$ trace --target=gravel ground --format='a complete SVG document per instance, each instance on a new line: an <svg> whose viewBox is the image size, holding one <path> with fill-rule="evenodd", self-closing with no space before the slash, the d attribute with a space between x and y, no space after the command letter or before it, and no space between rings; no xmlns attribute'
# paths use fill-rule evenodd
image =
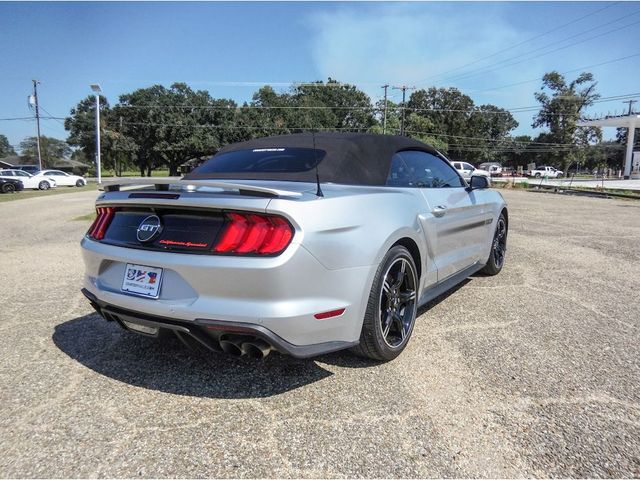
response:
<svg viewBox="0 0 640 480"><path fill-rule="evenodd" d="M95 192L79 192L0 204L0 296L0 477L523 477L640 477L640 242L640 203L506 190L511 222L507 264L499 277L471 277L464 285L421 310L411 343L397 361L376 365L340 352L304 362L275 354L258 363L219 355L205 357L190 353L174 340L162 343L124 332L96 316L79 292L82 270L79 242L89 223L73 219L91 213Z"/></svg>

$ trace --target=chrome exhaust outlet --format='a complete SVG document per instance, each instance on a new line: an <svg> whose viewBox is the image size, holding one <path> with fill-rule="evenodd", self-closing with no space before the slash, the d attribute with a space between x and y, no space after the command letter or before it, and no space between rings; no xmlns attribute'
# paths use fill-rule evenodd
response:
<svg viewBox="0 0 640 480"><path fill-rule="evenodd" d="M267 356L273 348L271 345L264 341L256 338L248 342L242 343L241 348L244 354L251 358L261 359Z"/></svg>
<svg viewBox="0 0 640 480"><path fill-rule="evenodd" d="M236 356L243 356L245 352L242 347L245 342L251 341L253 337L242 335L236 335L224 334L220 336L219 341L220 346L224 353L230 354Z"/></svg>

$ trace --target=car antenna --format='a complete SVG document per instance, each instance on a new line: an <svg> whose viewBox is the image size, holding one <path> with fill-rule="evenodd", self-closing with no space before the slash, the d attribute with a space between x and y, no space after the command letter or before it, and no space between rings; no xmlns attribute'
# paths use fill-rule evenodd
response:
<svg viewBox="0 0 640 480"><path fill-rule="evenodd" d="M316 196L320 197L324 197L324 195L321 189L321 186L319 178L319 174L317 153L315 139L315 133L313 130L311 131L312 135L313 149L314 153L316 178L317 188Z"/></svg>

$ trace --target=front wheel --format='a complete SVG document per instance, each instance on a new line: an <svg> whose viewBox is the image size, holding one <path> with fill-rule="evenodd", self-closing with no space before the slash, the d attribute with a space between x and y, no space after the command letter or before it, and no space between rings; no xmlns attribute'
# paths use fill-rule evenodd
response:
<svg viewBox="0 0 640 480"><path fill-rule="evenodd" d="M50 186L49 182L45 181L41 181L38 186L39 189L42 190L47 190L51 187Z"/></svg>
<svg viewBox="0 0 640 480"><path fill-rule="evenodd" d="M376 360L387 361L394 359L404 350L411 336L415 322L417 307L417 296L418 280L415 263L409 251L404 246L396 246L389 250L378 268L369 297L360 338L360 343L351 350L358 355Z"/></svg>
<svg viewBox="0 0 640 480"><path fill-rule="evenodd" d="M76 187L83 187L85 184L85 182L79 179L76 183Z"/></svg>
<svg viewBox="0 0 640 480"><path fill-rule="evenodd" d="M501 213L497 222L491 248L491 252L487 263L481 272L487 275L496 275L501 271L505 261L507 237L508 229L506 219L503 212Z"/></svg>

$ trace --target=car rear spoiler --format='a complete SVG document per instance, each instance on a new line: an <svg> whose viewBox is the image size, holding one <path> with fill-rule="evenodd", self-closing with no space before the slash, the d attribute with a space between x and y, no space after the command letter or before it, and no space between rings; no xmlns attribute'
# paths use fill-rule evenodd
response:
<svg viewBox="0 0 640 480"><path fill-rule="evenodd" d="M196 187L207 187L218 188L229 191L237 190L241 193L247 193L251 195L262 195L274 197L298 197L303 195L299 192L278 189L247 184L234 183L217 180L184 180L178 177L133 177L129 178L121 178L105 180L98 188L106 192L119 191L121 187L144 186L153 185L157 191L168 191L172 185L176 186L182 190L192 190Z"/></svg>

